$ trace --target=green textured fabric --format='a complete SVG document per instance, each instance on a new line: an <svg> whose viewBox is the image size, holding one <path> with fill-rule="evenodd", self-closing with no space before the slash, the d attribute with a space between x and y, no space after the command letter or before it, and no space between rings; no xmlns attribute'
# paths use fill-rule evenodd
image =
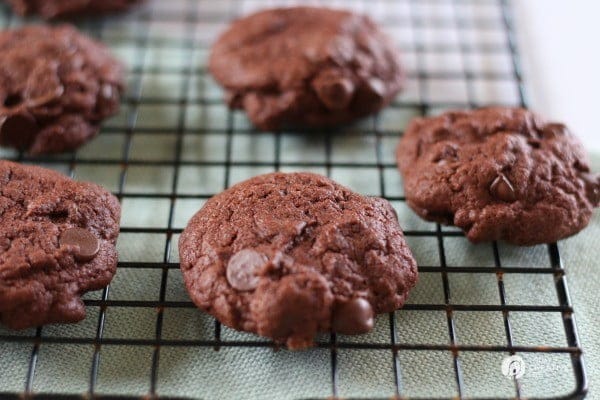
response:
<svg viewBox="0 0 600 400"><path fill-rule="evenodd" d="M260 173L272 171L279 162L283 171L308 170L326 174L364 194L402 197L402 181L394 166L395 134L374 136L373 127L389 133L403 129L411 117L419 114L421 102L430 101L432 114L441 111L445 102L466 102L467 88L437 79L417 80L417 57L428 72L455 68L460 73L461 58L476 71L505 73L512 68L507 54L416 53L411 47L419 34L426 48L459 38L472 43L507 45L498 2L457 2L454 8L467 20L483 17L495 22L490 29L410 29L410 24L389 22L385 17L410 15L411 10L423 19L447 18L447 3L371 1L354 4L383 22L403 48L410 79L396 106L334 134L254 133L242 112L234 112L230 120L219 87L205 73L208 46L222 26L223 15L248 12L258 7L282 2L157 0L129 16L82 24L82 28L102 37L131 70L128 96L141 102L124 105L119 115L107 122L103 133L77 153L76 163L68 156L55 156L50 163L36 163L73 175L76 179L96 181L115 192L124 192L122 228L140 228L146 232L122 232L118 244L121 263L145 262L148 268L120 268L108 292L109 301L125 301L126 306L107 306L103 333L94 393L147 395L150 391L159 309L145 304L160 300L164 261L177 264L177 233L171 243L161 229L167 228L172 205L171 228L181 229L205 200L178 196L173 205L168 197L144 198L127 195L137 193L170 194L174 185L177 195L211 195L231 184ZM220 347L183 345L189 342L215 340L214 320L189 305L179 269L171 268L166 271L165 300L174 306L164 307L160 335L167 343L159 348L156 375L156 394L211 399L272 399L325 398L333 396L332 353L326 346L298 353L250 346ZM399 351L395 361L391 350L337 349L335 387L338 397L389 398L397 393L406 397L453 397L458 395L453 353L443 347L450 344L447 313L442 309L416 310L420 306L443 307L447 293L452 305L501 305L497 277L493 271L476 273L448 272L448 293L441 273L423 271L406 309L394 313L395 343L414 347ZM85 321L75 325L43 327L32 387L34 392L78 394L89 391L96 346L85 342L96 337L101 308L92 303ZM599 261L600 215L597 211L586 231L559 244L574 305L594 397L600 397L600 339L595 330L600 324L600 278L596 271ZM457 363L465 397L514 397L515 385L500 373L505 353L460 351ZM553 397L570 393L575 385L570 358L566 353L520 353L527 365L520 392L527 397ZM0 392L23 393L36 331L12 332L0 327L0 349ZM567 341L559 312L509 312L514 345L565 348ZM454 311L455 343L466 346L504 346L508 343L501 311ZM503 277L507 305L559 305L552 274L506 273ZM419 219L403 202L394 201L402 226L407 231L428 231L431 235L407 237L420 266L433 267L442 265L435 225ZM442 239L447 267L494 267L494 250L491 244L472 245L461 236ZM524 248L498 244L502 266L548 268L550 262L546 245ZM380 316L372 333L356 337L338 337L339 343L392 343L389 315ZM473 81L475 100L517 102L515 86L489 88ZM222 327L221 341L255 341L261 338ZM115 345L120 340L142 340L140 345ZM184 17L193 15L199 19L195 25L182 23ZM102 292L86 294L86 300L100 300ZM421 350L419 345L440 345L439 350ZM121 183L124 157L131 161ZM302 169L293 163L311 162L316 166ZM0 150L0 157L15 157L12 151ZM600 156L594 157L595 171L600 170ZM4 26L9 22L3 10L0 20ZM176 167L177 154L184 163ZM325 344L329 339L326 334L319 339ZM183 67L195 66L188 74ZM23 335L32 340L16 340Z"/></svg>
<svg viewBox="0 0 600 400"><path fill-rule="evenodd" d="M600 276L598 272L600 249L598 242L600 235L600 212L596 211L589 227L584 233L564 241L559 246L568 274L568 280L583 349L589 377L589 399L600 399L600 336L597 331L600 326L600 313L598 309L600 302ZM600 171L600 154L593 154L592 159L592 167L595 172Z"/></svg>

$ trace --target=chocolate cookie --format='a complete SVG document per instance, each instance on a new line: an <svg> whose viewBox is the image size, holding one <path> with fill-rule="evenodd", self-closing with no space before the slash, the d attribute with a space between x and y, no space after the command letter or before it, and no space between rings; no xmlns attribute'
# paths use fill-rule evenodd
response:
<svg viewBox="0 0 600 400"><path fill-rule="evenodd" d="M13 8L15 12L21 15L38 15L46 19L58 18L86 14L99 14L125 11L134 5L142 2L144 0L3 0Z"/></svg>
<svg viewBox="0 0 600 400"><path fill-rule="evenodd" d="M49 27L41 26L31 26L0 32L0 145L25 150L34 155L74 150L96 135L101 121L118 111L120 95L123 89L123 73L121 64L112 57L105 46L86 37L70 26Z"/></svg>
<svg viewBox="0 0 600 400"><path fill-rule="evenodd" d="M309 7L296 7L266 10L235 21L213 46L209 64L211 74L225 87L228 104L232 107L245 109L251 121L258 127L265 130L276 129L285 123L308 127L330 126L348 122L375 112L386 106L401 89L404 76L397 51L391 41L370 18L346 11Z"/></svg>
<svg viewBox="0 0 600 400"><path fill-rule="evenodd" d="M344 334L358 334L367 332L373 328L375 314L389 312L401 307L417 279L416 263L407 245L391 205L383 199L362 196L324 177L309 173L270 173L242 182L215 196L192 218L180 239L179 246L182 270L188 292L196 305L232 328L257 333L296 349L312 345L315 334L331 330Z"/></svg>
<svg viewBox="0 0 600 400"><path fill-rule="evenodd" d="M556 241L579 232L588 224L594 208L600 205L600 175L591 173L584 149L579 141L563 124L546 122L536 115L524 109L496 107L469 111L448 112L437 117L416 119L411 122L397 148L397 157L399 168L403 175L407 202L419 215L428 220L455 225L463 229L470 240L475 242L501 240L520 245L531 245Z"/></svg>
<svg viewBox="0 0 600 400"><path fill-rule="evenodd" d="M50 323L79 321L85 317L85 308L80 296L88 291L100 289L109 283L116 271L117 255L115 244L119 230L120 206L116 198L96 184L76 182L56 172L37 167L22 165L6 161L0 161L0 322L14 329L22 329Z"/></svg>

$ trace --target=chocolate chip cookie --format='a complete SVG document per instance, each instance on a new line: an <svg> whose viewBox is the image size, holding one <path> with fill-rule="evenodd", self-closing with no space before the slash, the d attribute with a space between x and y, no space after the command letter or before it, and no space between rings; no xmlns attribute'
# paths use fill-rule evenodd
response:
<svg viewBox="0 0 600 400"><path fill-rule="evenodd" d="M182 270L188 292L196 305L230 327L268 337L293 349L311 346L317 332L335 331L344 334L358 334L370 331L373 327L375 314L389 312L401 307L417 279L417 265L407 245L391 205L383 199L359 195L325 177L309 173L270 173L242 182L215 196L192 218L180 239L179 246Z"/></svg>
<svg viewBox="0 0 600 400"><path fill-rule="evenodd" d="M59 18L85 14L90 15L119 12L127 10L137 4L144 0L3 0L13 8L15 12L21 15L38 15L46 19Z"/></svg>
<svg viewBox="0 0 600 400"><path fill-rule="evenodd" d="M585 152L581 143L563 124L547 122L532 112L523 109L497 107L468 111L451 111L436 117L415 119L409 125L397 148L398 167L404 176L404 186L407 202L420 216L428 220L455 225L463 229L470 240L475 242L497 240L502 240L519 245L530 245L553 242L579 232L588 224L594 208L600 205L600 175L591 173Z"/></svg>
<svg viewBox="0 0 600 400"><path fill-rule="evenodd" d="M111 56L105 46L79 33L75 28L68 26L51 27L43 26L29 26L0 33L0 145L24 150L33 155L74 150L97 134L101 121L117 112L121 93L123 89L123 70L121 64Z"/></svg>
<svg viewBox="0 0 600 400"><path fill-rule="evenodd" d="M76 182L56 172L33 166L27 166L0 160L0 322L15 330L52 323L81 321L85 316L85 308L80 296L86 292L103 288L110 282L116 270L117 256L115 245L119 230L120 208L118 200L105 190L94 184Z"/></svg>
<svg viewBox="0 0 600 400"><path fill-rule="evenodd" d="M227 101L231 107L244 109L253 123L262 130L276 129L285 124L309 127L331 126L349 122L377 111L387 105L401 89L404 75L395 46L370 18L346 11L311 7L296 7L266 10L235 21L213 46L209 62L210 72L225 89Z"/></svg>

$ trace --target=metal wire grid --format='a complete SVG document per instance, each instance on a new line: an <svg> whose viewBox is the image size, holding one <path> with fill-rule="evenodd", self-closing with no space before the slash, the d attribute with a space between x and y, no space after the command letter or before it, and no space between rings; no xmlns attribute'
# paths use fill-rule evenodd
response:
<svg viewBox="0 0 600 400"><path fill-rule="evenodd" d="M236 15L249 10L241 6L262 7L266 2L247 0L220 2L184 0L179 8L157 2L128 18L133 34L113 38L109 20L88 21L80 25L84 30L110 43L131 47L130 86L123 107L125 118L107 125L98 139L110 142L109 148L94 142L85 150L65 156L30 158L20 153L3 152L3 157L23 162L45 165L81 179L85 169L117 174L117 185L111 188L124 205L122 236L136 237L129 244L158 236L164 237L159 260L141 261L144 257L119 261L120 275L128 271L159 272L160 278L148 280L158 285L158 299L134 298L123 300L111 299L111 287L106 287L99 296L87 295L88 321L95 321L93 330L78 336L67 333L75 327L62 327L55 333L50 326L23 333L0 330L0 346L30 345L28 367L17 390L1 394L0 398L120 398L124 393L103 396L98 394L99 370L106 347L147 349L151 354L147 391L139 394L150 399L164 394L159 385L161 353L170 348L245 348L249 350L274 347L271 342L255 337L245 340L225 339L222 325L214 320L212 338L197 340L165 338L165 313L171 310L194 308L190 301L168 299L169 285L178 270L176 259L176 239L182 230L177 206L186 201L195 206L235 181L264 170L316 170L334 178L340 169L372 171L377 193L400 206L406 199L395 191L395 165L388 153L403 126L384 126L382 114L352 128L374 145L375 158L371 161L340 160L336 155L345 133L318 132L323 141L324 158L311 161L286 158L290 137L298 139L298 133L272 132L272 156L264 160L244 158L235 143L243 136L251 144L260 138L238 112L224 111L223 125L202 116L199 126L190 127L188 115L192 108L223 107L220 95L209 90L199 96L190 94L194 85L206 84L207 68L196 66L194 57L205 58L210 42L198 26L207 23L219 29ZM329 391L321 397L353 397L352 393L340 390L340 352L351 349L363 351L385 351L392 365L392 397L400 398L412 397L404 378L411 365L402 356L412 351L423 354L441 352L451 354L453 379L440 385L455 386L448 398L474 398L465 380L464 364L467 355L500 354L536 354L542 362L551 362L550 353L569 356L573 384L559 397L576 399L585 397L587 386L583 360L559 249L555 243L547 246L548 266L502 266L501 245L492 243L493 266L449 265L448 239L464 237L460 231L434 224L432 229L410 229L405 232L408 239L430 238L439 259L439 265L420 264L421 275L438 276L442 282L443 302L422 304L409 302L403 312L427 313L436 311L445 314L447 344L422 343L416 344L401 340L398 312L388 315L389 341L356 341L333 334L319 339L317 348L329 353ZM350 2L367 12L376 5L386 10L382 23L386 29L407 26L413 28L414 38L402 48L415 54L415 69L408 77L418 84L416 101L400 96L386 113L415 112L420 115L427 115L449 107L476 107L487 102L478 95L477 80L512 82L517 89L516 103L526 107L527 102L516 49L509 6L505 0L431 0L424 2L383 0L378 2ZM47 388L34 386L41 347L55 344L64 346L65 351L77 346L93 346L84 391L53 390L53 395L44 394ZM514 313L552 313L559 315L566 339L566 346L549 346L542 343L516 344L514 338ZM462 344L457 336L457 313L501 313L505 343L501 345ZM511 304L507 299L506 281L509 276L551 276L558 304ZM475 274L493 276L501 304L488 304L483 301L462 305L453 300L451 280L453 276ZM105 337L107 311L120 308L151 313L154 327L152 337ZM153 140L164 138L166 133L174 141L172 158L148 160L135 156L138 136ZM201 193L186 193L190 171L212 168L221 175L221 187ZM424 85L429 80L461 81L466 83L466 99L462 101L434 99L432 85ZM510 70L503 72L479 72L467 67L470 56L493 57L498 54L509 54ZM199 159L185 158L191 146L187 139L201 136L214 138L225 157L217 160L210 153ZM454 71L430 71L427 64L428 52L455 52L463 59L462 68ZM142 170L171 175L164 191L128 184L129 179ZM467 30L492 25L507 39L504 44L468 43ZM424 36L424 27L433 26L457 31L458 47L429 41ZM145 79L167 74L177 76L178 85L150 96L144 95ZM164 57L151 57L149 49L182 49L187 56L180 65L163 66ZM140 204L144 204L159 222L142 225L128 222L127 212L139 211ZM167 107L176 109L173 119L159 127L145 122L146 117ZM424 17L417 12L422 7L443 7L453 9L453 19ZM178 27L182 32L173 38L153 36L152 25L156 22ZM498 11L498 18L463 15L462 10L480 4ZM529 397L516 382L512 391L484 396L515 398ZM21 24L4 9L5 26ZM121 143L120 155L110 157L116 143ZM0 352L0 377L11 367L3 364ZM401 5L406 12L392 12ZM246 389L240 386L239 393L243 397ZM175 87L179 89L179 95L172 97ZM499 371L499 363L488 367ZM157 209L159 202L167 207Z"/></svg>

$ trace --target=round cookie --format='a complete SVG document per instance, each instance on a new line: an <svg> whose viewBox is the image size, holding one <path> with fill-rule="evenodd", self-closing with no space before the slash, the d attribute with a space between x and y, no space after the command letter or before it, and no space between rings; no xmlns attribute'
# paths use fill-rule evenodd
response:
<svg viewBox="0 0 600 400"><path fill-rule="evenodd" d="M49 19L66 17L85 14L90 15L119 12L125 11L144 0L3 0L12 7L15 12L21 15L38 15L45 19Z"/></svg>
<svg viewBox="0 0 600 400"><path fill-rule="evenodd" d="M120 95L123 90L123 69L120 63L111 56L105 46L83 35L71 26L48 27L44 26L29 26L18 29L0 32L0 145L24 150L33 155L74 150L97 134L101 121L118 112Z"/></svg>
<svg viewBox="0 0 600 400"><path fill-rule="evenodd" d="M245 109L252 123L264 130L276 129L287 124L307 127L318 127L338 125L374 113L387 105L401 89L404 76L397 51L391 41L369 17L333 9L309 7L295 7L262 11L235 21L213 46L209 62L210 72L225 89L229 107Z"/></svg>
<svg viewBox="0 0 600 400"><path fill-rule="evenodd" d="M317 333L334 330L344 334L361 334L373 329L374 314L389 312L401 307L417 279L417 266L405 240L392 206L383 199L359 195L325 177L309 173L272 173L248 179L211 198L191 220L181 236L179 246L182 270L187 290L196 305L230 327L268 337L293 349L311 346Z"/></svg>
<svg viewBox="0 0 600 400"><path fill-rule="evenodd" d="M409 125L397 148L398 166L404 177L404 188L407 201L414 211L425 219L446 224L453 224L465 231L467 237L474 242L502 240L519 245L531 245L554 242L578 232L588 224L594 208L600 205L600 175L591 173L585 152L581 143L563 124L546 122L532 112L518 108L495 107L469 111L451 111L436 117L415 119Z"/></svg>
<svg viewBox="0 0 600 400"><path fill-rule="evenodd" d="M120 208L118 200L104 189L94 184L74 181L56 172L33 166L27 166L0 160L0 322L14 329L23 329L51 323L81 321L85 316L85 307L80 297L88 291L101 289L109 283L116 271L117 254L115 245L119 230Z"/></svg>

